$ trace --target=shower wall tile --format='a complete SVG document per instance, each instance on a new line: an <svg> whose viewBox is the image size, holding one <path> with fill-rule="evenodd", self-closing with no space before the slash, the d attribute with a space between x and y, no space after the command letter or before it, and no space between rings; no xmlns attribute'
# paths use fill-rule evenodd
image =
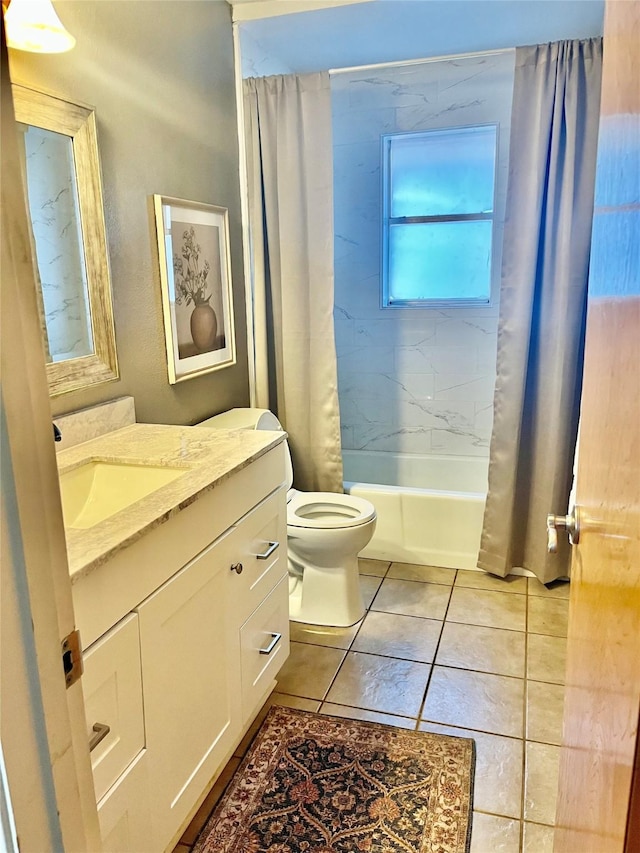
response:
<svg viewBox="0 0 640 853"><path fill-rule="evenodd" d="M490 433L493 421L493 401L490 404L486 405L482 403L476 403L475 406L474 427L479 430L483 430Z"/></svg>
<svg viewBox="0 0 640 853"><path fill-rule="evenodd" d="M432 431L423 427L402 427L381 425L377 427L363 427L362 429L354 428L354 450L371 450L401 453L427 454L431 452L431 437Z"/></svg>
<svg viewBox="0 0 640 853"><path fill-rule="evenodd" d="M432 430L432 452L437 454L475 456L486 457L488 453L490 435L479 435L475 429L467 432L463 430L459 431L447 430Z"/></svg>
<svg viewBox="0 0 640 853"><path fill-rule="evenodd" d="M476 427L474 412L474 404L466 401L449 402L445 403L436 401L402 400L396 402L396 424L413 427L418 426L426 426L438 429L461 429L468 432L474 431Z"/></svg>
<svg viewBox="0 0 640 853"><path fill-rule="evenodd" d="M461 373L466 371L473 370L478 360L478 351L476 347L421 345L395 347L394 368L399 375L405 372L426 372L438 373L455 371Z"/></svg>
<svg viewBox="0 0 640 853"><path fill-rule="evenodd" d="M419 66L387 68L383 73L376 73L363 71L350 74L350 85L348 91L348 111L375 110L387 105L395 107L418 106L429 103L437 104L438 94L438 85L436 80L430 81L421 76Z"/></svg>
<svg viewBox="0 0 640 853"><path fill-rule="evenodd" d="M385 133L415 131L482 123L499 123L500 162L497 179L494 257L499 268L501 245L501 226L506 190L511 99L513 79L513 55L499 55L430 62L332 76L335 232L335 323L343 446L348 449L380 450L403 453L488 456L495 374L498 305L417 309L380 309L381 205L380 136Z"/></svg>
<svg viewBox="0 0 640 853"><path fill-rule="evenodd" d="M351 346L354 342L354 319L343 309L335 305L334 312L334 330L337 352L340 353L342 348Z"/></svg>
<svg viewBox="0 0 640 853"><path fill-rule="evenodd" d="M349 370L356 373L383 373L392 368L394 360L394 348L387 346L353 346L344 348L338 355L338 364L346 364Z"/></svg>
<svg viewBox="0 0 640 853"><path fill-rule="evenodd" d="M450 316L444 316L437 319L436 324L436 343L441 346L454 345L463 343L468 344L472 342L484 346L487 342L493 345L497 332L497 325L496 318L475 317L462 319Z"/></svg>
<svg viewBox="0 0 640 853"><path fill-rule="evenodd" d="M495 374L496 370L497 340L497 335L492 335L479 345L477 349L476 370L478 372Z"/></svg>
<svg viewBox="0 0 640 853"><path fill-rule="evenodd" d="M478 401L491 400L493 396L495 380L491 375L485 375L475 376L467 374L455 374L443 373L434 376L435 400L469 400Z"/></svg>
<svg viewBox="0 0 640 853"><path fill-rule="evenodd" d="M334 118L333 141L334 146L344 146L352 143L373 142L379 144L380 133L393 133L396 128L396 111L394 107L388 107L380 109L362 110L353 111L347 104L345 109L337 109L335 105L333 111ZM337 120L346 112L350 112L350 121Z"/></svg>
<svg viewBox="0 0 640 853"><path fill-rule="evenodd" d="M390 425L394 422L389 419L389 408L388 404L377 399L345 397L340 402L341 421L352 429L365 426L385 424Z"/></svg>
<svg viewBox="0 0 640 853"><path fill-rule="evenodd" d="M382 315L382 319L355 318L354 324L356 339L363 342L367 340L371 346L382 343L404 346L418 347L435 343L436 327L436 317L428 317L419 320L407 319L398 312L387 311L383 312L379 310L379 296L377 294L378 316Z"/></svg>
<svg viewBox="0 0 640 853"><path fill-rule="evenodd" d="M400 378L395 376L392 372L378 373L356 373L344 371L339 360L338 367L338 375L341 395L345 398L376 400L382 403L394 405L401 400L433 400L435 383L434 374L407 374Z"/></svg>

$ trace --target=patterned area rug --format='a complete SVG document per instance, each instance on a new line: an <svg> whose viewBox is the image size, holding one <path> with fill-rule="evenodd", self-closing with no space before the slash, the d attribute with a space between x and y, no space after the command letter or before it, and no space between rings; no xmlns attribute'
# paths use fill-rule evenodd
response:
<svg viewBox="0 0 640 853"><path fill-rule="evenodd" d="M437 853L469 853L475 745L473 740L412 731L379 724L332 717L274 706L270 711L224 795L193 848L193 853Z"/></svg>

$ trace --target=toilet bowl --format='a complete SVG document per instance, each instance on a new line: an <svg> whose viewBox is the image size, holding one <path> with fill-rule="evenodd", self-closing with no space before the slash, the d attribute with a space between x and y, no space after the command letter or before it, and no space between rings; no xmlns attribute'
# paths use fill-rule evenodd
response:
<svg viewBox="0 0 640 853"><path fill-rule="evenodd" d="M358 554L372 538L376 523L376 509L369 501L355 496L325 492L301 492L293 489L293 471L290 454L287 446L287 530L290 620L324 626L345 627L356 623L363 617L365 610L360 589L358 565ZM232 410L199 423L199 427L281 430L281 424L269 410L245 408Z"/></svg>

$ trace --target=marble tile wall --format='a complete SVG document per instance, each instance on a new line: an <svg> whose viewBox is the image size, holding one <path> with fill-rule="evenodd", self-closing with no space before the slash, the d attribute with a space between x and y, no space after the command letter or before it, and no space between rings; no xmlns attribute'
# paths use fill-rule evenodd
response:
<svg viewBox="0 0 640 853"><path fill-rule="evenodd" d="M497 292L506 188L514 55L509 53L446 60L334 75L332 79L334 158L335 252L335 320L343 448L406 453L488 456L492 416L498 307ZM500 126L494 243L494 300L491 306L442 309L380 309L381 207L380 136L385 133L415 131L495 122Z"/></svg>

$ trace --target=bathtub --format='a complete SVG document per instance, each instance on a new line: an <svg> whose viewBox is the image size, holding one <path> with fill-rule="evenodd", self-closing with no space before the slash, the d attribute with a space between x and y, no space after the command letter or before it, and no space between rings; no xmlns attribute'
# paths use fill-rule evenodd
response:
<svg viewBox="0 0 640 853"><path fill-rule="evenodd" d="M475 457L414 455L384 452L343 450L345 492L370 500L376 507L378 518L375 533L370 543L360 555L362 557L452 568L475 569L479 549L487 487L488 459Z"/></svg>

